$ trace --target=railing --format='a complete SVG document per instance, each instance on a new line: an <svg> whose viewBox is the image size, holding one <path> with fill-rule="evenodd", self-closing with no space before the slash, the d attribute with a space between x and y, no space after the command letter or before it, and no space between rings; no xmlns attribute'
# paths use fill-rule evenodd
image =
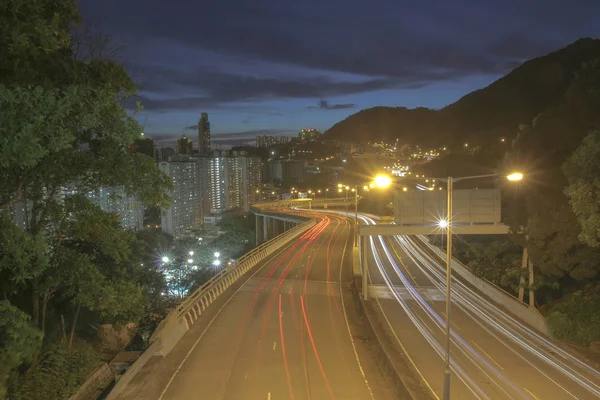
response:
<svg viewBox="0 0 600 400"><path fill-rule="evenodd" d="M268 254L264 253L275 243L306 230L315 225L315 220L311 219L263 243L239 258L232 267L221 271L215 275L185 299L177 308L177 313L178 317L184 316L193 307L199 302L204 295L209 293L212 289L216 288L218 293L215 293L215 297L219 294L248 270Z"/></svg>

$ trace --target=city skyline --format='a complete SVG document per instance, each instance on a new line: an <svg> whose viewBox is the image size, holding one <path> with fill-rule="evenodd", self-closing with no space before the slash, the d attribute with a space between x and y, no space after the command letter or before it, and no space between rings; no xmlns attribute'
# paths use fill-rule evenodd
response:
<svg viewBox="0 0 600 400"><path fill-rule="evenodd" d="M184 128L191 138L201 111L211 115L214 144L230 144L253 140L260 135L291 135L306 127L314 127L323 131L354 112L377 105L440 108L477 89L483 88L524 61L564 47L581 37L599 37L600 3L580 0L578 7L564 8L560 2L533 2L513 4L497 1L482 4L465 0L451 5L438 2L420 5L381 1L367 8L357 1L320 3L284 4L272 1L250 4L242 1L186 6L171 3L167 9L151 1L122 3L110 0L99 3L81 0L83 19L114 38L116 43L125 45L123 60L141 86L140 99L146 109L138 116L147 134L161 144L175 141Z"/></svg>

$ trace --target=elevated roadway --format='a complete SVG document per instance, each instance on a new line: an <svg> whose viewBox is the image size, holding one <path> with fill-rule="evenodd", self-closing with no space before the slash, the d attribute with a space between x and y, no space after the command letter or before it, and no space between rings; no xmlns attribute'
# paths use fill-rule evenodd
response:
<svg viewBox="0 0 600 400"><path fill-rule="evenodd" d="M253 270L244 282L221 296L186 334L167 357L149 364L145 371L137 376L120 399L228 399L232 400L323 399L363 400L392 398L384 380L370 356L359 325L350 292L352 235L352 222L339 216L309 214L319 218L319 222L304 235L279 251Z"/></svg>

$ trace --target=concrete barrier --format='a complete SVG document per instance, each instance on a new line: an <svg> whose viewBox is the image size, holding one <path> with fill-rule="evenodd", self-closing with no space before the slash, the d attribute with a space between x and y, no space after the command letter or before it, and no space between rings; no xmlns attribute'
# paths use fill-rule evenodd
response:
<svg viewBox="0 0 600 400"><path fill-rule="evenodd" d="M384 338L384 329L377 323L377 319L373 308L373 304L370 300L365 302L360 294L362 283L358 249L356 246L353 250L353 270L354 274L353 285L353 294L354 304L362 318L362 324L366 331L369 349L377 364L380 371L387 379L395 399L404 400L414 400L426 397L424 396L416 396L412 393L420 389L420 384L414 380L413 375L406 370L402 371L397 364L399 364L391 359L394 352L390 342ZM413 388L412 392L408 388Z"/></svg>
<svg viewBox="0 0 600 400"><path fill-rule="evenodd" d="M541 313L536 309L528 306L527 304L523 303L500 288L472 274L469 269L462 264L457 259L452 259L452 268L460 277L489 298L535 329L546 335L550 334L545 320ZM416 235L417 239L444 261L446 257L446 253L434 245L430 243L429 238L422 235Z"/></svg>
<svg viewBox="0 0 600 400"><path fill-rule="evenodd" d="M95 399L99 397L104 389L111 383L114 378L114 372L106 362L101 367L96 370L79 388L75 394L68 399L71 400L86 400Z"/></svg>
<svg viewBox="0 0 600 400"><path fill-rule="evenodd" d="M108 396L107 400L116 399L136 375L153 356L166 357L179 341L210 305L220 295L243 275L267 257L295 238L306 232L316 224L316 220L312 219L289 230L262 244L238 259L233 268L222 271L216 275L190 295L177 307L170 311L166 318L162 320L150 338L150 345L119 380Z"/></svg>

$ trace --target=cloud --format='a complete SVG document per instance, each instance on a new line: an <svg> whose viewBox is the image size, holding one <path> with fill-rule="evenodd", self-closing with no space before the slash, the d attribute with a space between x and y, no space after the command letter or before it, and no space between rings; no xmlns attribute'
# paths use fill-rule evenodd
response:
<svg viewBox="0 0 600 400"><path fill-rule="evenodd" d="M207 108L227 108L229 104L246 103L283 98L315 98L345 95L401 87L415 87L426 83L412 77L401 78L369 78L359 81L338 81L324 77L316 77L301 79L278 79L267 77L252 77L215 72L201 71L179 71L167 68L147 68L145 72L153 77L139 95L127 101L132 105L139 100L147 111L166 112L172 110L187 110ZM439 77L431 76L431 79L444 79L438 73Z"/></svg>
<svg viewBox="0 0 600 400"><path fill-rule="evenodd" d="M214 51L238 56L312 68L374 76L402 77L408 75L419 76L432 70L451 70L456 77L471 74L498 74L507 72L503 49L496 53L490 43L508 32L518 32L517 40L526 39L534 45L517 53L528 58L546 51L549 42L555 49L582 36L593 36L597 29L596 16L600 10L597 0L580 0L577 7L566 7L558 0L534 0L507 5L503 0L480 2L460 0L448 3L412 3L377 0L369 7L356 0L322 2L318 0L298 2L232 0L224 2L178 4L166 9L158 6L159 0L102 1L82 0L84 16L109 24L112 30L138 35L135 41L165 39L203 51ZM144 9L143 18L130 18L138 9ZM509 19L511 23L508 30L506 23ZM197 15L202 15L200 24Z"/></svg>
<svg viewBox="0 0 600 400"><path fill-rule="evenodd" d="M332 110L347 109L355 108L356 105L351 103L345 104L329 104L327 100L320 100L317 106L309 106L308 109L328 110Z"/></svg>

